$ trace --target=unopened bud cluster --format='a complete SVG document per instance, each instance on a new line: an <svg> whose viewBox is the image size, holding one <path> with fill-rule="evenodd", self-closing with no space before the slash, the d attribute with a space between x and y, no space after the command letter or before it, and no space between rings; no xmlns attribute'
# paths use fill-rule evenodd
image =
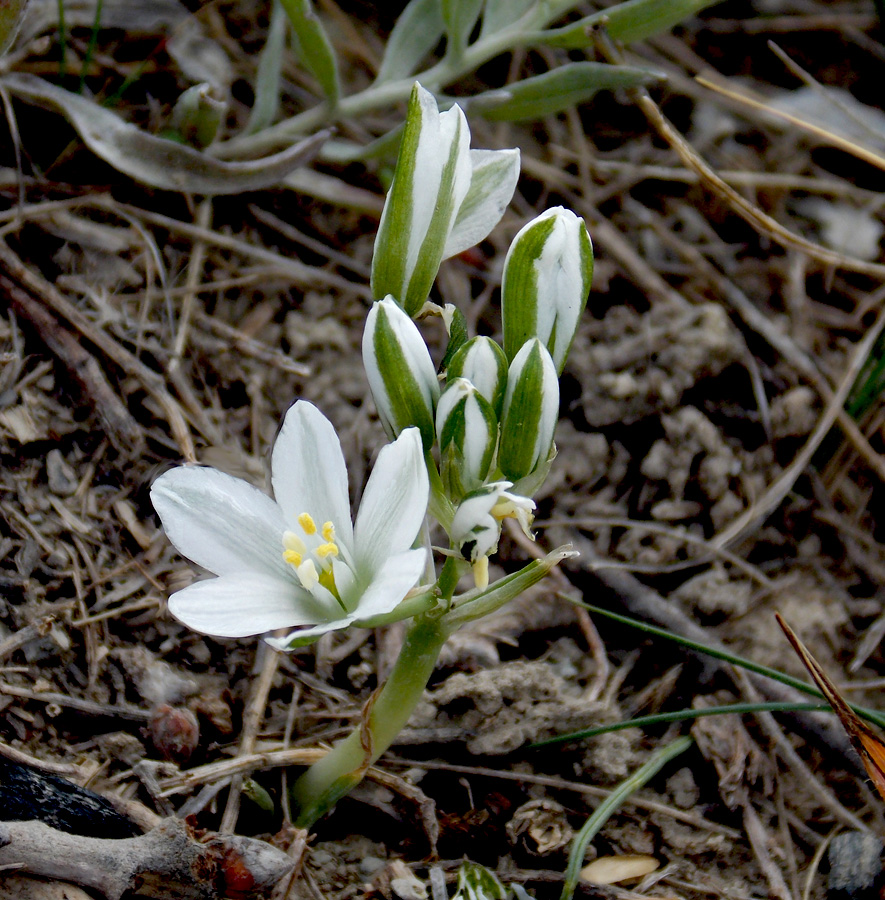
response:
<svg viewBox="0 0 885 900"><path fill-rule="evenodd" d="M587 301L593 269L592 247L583 219L560 207L546 211L519 231L506 256L502 285L503 347L485 335L462 340L461 347L452 327L446 369L438 375L415 318L427 311L441 312L427 300L441 261L483 239L498 221L515 187L518 170L517 151L471 151L465 117L457 105L440 114L432 95L415 86L394 178L382 217L372 265L372 289L378 299L368 316L363 342L364 364L381 420L392 438L411 425L420 430L429 467L438 467L437 487L454 512L446 524L453 548L473 563L478 585L487 580L488 557L497 549L502 519L513 516L528 535L536 492L545 478L555 452L554 433L559 408L559 379Z"/></svg>

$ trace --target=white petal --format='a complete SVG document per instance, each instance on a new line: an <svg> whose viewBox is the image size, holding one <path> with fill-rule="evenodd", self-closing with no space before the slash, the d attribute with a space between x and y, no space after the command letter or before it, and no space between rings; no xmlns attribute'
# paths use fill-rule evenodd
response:
<svg viewBox="0 0 885 900"><path fill-rule="evenodd" d="M335 612L321 607L312 596L290 581L254 574L224 575L196 583L172 595L169 600L169 610L178 619L190 628L205 634L227 637L241 637L258 634L281 628L287 628L327 621Z"/></svg>
<svg viewBox="0 0 885 900"><path fill-rule="evenodd" d="M334 525L338 541L348 547L352 546L352 530L346 465L337 435L331 423L316 407L305 401L298 401L287 412L282 428L274 446L272 457L272 483L276 499L291 527L300 514L306 512L314 519L318 528L330 520Z"/></svg>
<svg viewBox="0 0 885 900"><path fill-rule="evenodd" d="M472 176L470 186L459 210L443 252L444 259L460 253L484 240L501 219L506 208L512 197L519 177L520 159L519 150L471 150L469 155L472 166Z"/></svg>
<svg viewBox="0 0 885 900"><path fill-rule="evenodd" d="M429 497L429 480L424 460L420 434L415 427L404 430L396 441L382 448L365 489L354 529L355 553L358 571L373 573L379 570L390 556L410 548L424 520Z"/></svg>
<svg viewBox="0 0 885 900"><path fill-rule="evenodd" d="M181 554L219 576L237 572L263 572L284 577L285 567L282 557L283 514L276 503L252 485L214 469L202 467L179 467L162 474L151 487L152 502L161 519L168 537Z"/></svg>
<svg viewBox="0 0 885 900"><path fill-rule="evenodd" d="M416 549L397 554L387 559L383 567L364 592L355 611L355 615L360 619L367 619L390 612L402 601L409 590L417 584L424 571L427 555L425 549Z"/></svg>
<svg viewBox="0 0 885 900"><path fill-rule="evenodd" d="M282 637L264 637L265 642L276 649L282 651L290 650L313 643L323 634L333 630L339 630L352 625L355 619L355 615L348 615L343 618L306 628L297 629Z"/></svg>

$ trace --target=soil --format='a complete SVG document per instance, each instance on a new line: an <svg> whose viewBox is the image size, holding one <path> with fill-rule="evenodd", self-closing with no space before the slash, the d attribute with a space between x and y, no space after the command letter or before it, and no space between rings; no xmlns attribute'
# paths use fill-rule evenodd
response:
<svg viewBox="0 0 885 900"><path fill-rule="evenodd" d="M556 462L538 501L538 546L573 545L583 555L521 600L452 638L416 716L371 777L319 824L292 896L339 900L365 894L423 900L435 865L451 884L465 855L542 898L558 896L571 839L606 793L682 731L697 741L611 817L587 855L651 854L661 866L640 885L577 888L584 897L825 897L830 845L837 831L882 833L882 807L831 719L748 714L637 728L530 750L535 741L657 712L771 698L763 684L678 645L573 607L570 596L640 618L804 678L804 669L773 621L779 610L852 702L882 707L885 547L883 414L878 382L861 398L853 366L884 351L869 339L880 318L884 131L878 128L885 49L872 4L842 0L729 0L626 52L626 60L664 74L650 97L698 156L734 187L734 195L699 177L629 91L603 92L578 108L531 124L492 123L470 116L474 148L520 147L524 174L501 224L479 248L444 263L433 298L460 305L477 333L499 333L498 287L506 247L528 217L559 203L585 217L597 252L593 291L564 374ZM277 187L208 200L143 186L93 155L58 113L12 100L0 151L3 239L0 373L0 742L39 760L62 763L74 781L210 829L226 827L286 844L285 770L275 766L251 773L261 790L203 766L255 751L315 748L345 735L394 659L402 630L339 632L276 660L255 639L218 640L190 632L166 612L167 596L200 575L165 539L147 496L152 479L187 455L267 488L268 455L283 413L297 397L317 403L339 430L356 496L384 439L362 371L360 347L372 246L390 162L312 163L308 192ZM76 90L81 60L90 53L85 85L146 131L164 133L177 98L195 77L165 43L163 17L100 29L92 52L87 16L72 9L63 86ZM231 66L232 99L224 135L246 128L259 51L267 34L267 5L222 2L191 11L203 40ZM318 3L340 55L346 94L369 84L391 22L365 3ZM464 96L567 60L565 51L521 52L450 87ZM6 67L59 82L59 45L50 26L25 31ZM339 138L364 145L402 122L402 104L339 124ZM281 116L317 103L316 84L291 60L284 67ZM830 135L811 132L697 82L695 76L823 123ZM530 549L511 536L502 545L497 574L520 566ZM200 734L183 750L174 738L195 720ZM428 339L439 353L444 337L427 324Z"/></svg>

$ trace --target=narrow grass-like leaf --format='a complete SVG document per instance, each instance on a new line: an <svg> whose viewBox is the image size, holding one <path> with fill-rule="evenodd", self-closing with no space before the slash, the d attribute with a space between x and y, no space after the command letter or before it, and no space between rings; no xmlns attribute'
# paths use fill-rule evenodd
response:
<svg viewBox="0 0 885 900"><path fill-rule="evenodd" d="M271 125L276 117L279 108L282 60L285 47L288 17L279 0L274 0L271 15L267 39L261 53L259 60L254 91L255 98L245 133L254 133Z"/></svg>
<svg viewBox="0 0 885 900"><path fill-rule="evenodd" d="M85 85L86 76L91 66L98 40L98 34L101 28L103 0L96 0L94 19L90 31L90 37L82 63L79 81L78 93L82 93Z"/></svg>
<svg viewBox="0 0 885 900"><path fill-rule="evenodd" d="M823 693L810 684L787 674L724 650L709 646L672 633L653 625L571 598L567 599L591 613L634 628L645 633L668 640L694 652L706 655L759 674L789 686L805 694L825 699ZM885 713L852 704L851 709L863 718L885 728Z"/></svg>
<svg viewBox="0 0 885 900"><path fill-rule="evenodd" d="M310 0L280 0L290 20L298 46L301 62L316 79L330 104L334 106L340 97L340 84L336 54L323 26L313 9Z"/></svg>
<svg viewBox="0 0 885 900"><path fill-rule="evenodd" d="M645 85L661 79L662 75L641 68L584 61L570 63L511 85L504 89L492 91L471 100L470 109L491 120L518 121L540 119L589 100L599 91Z"/></svg>
<svg viewBox="0 0 885 900"><path fill-rule="evenodd" d="M740 715L767 712L825 711L831 708L825 704L773 701L752 703L732 704L696 709L685 709L664 713L660 713L612 723L559 736L529 745L526 749L539 749L547 746L590 738L604 734L635 728L643 728L675 722L688 721L711 716L734 714Z"/></svg>
<svg viewBox="0 0 885 900"><path fill-rule="evenodd" d="M383 57L376 80L376 84L405 78L412 74L420 63L442 38L445 29L439 0L411 0L399 17L388 39Z"/></svg>
<svg viewBox="0 0 885 900"><path fill-rule="evenodd" d="M0 85L20 99L63 113L91 151L117 170L144 184L161 189L208 195L230 194L262 189L279 184L289 172L310 160L329 136L329 131L320 132L277 154L263 159L240 162L223 161L182 144L146 133L91 100L58 87L28 73L8 73L0 78Z"/></svg>
<svg viewBox="0 0 885 900"><path fill-rule="evenodd" d="M644 765L626 779L601 803L575 837L571 849L560 900L571 900L579 880L588 844L599 832L614 812L634 793L643 786L668 763L686 751L694 743L692 738L685 736L679 738L655 752Z"/></svg>
<svg viewBox="0 0 885 900"><path fill-rule="evenodd" d="M551 46L577 50L593 44L593 30L603 25L610 37L625 44L629 44L669 30L684 19L713 4L717 0L629 0L592 14L561 28L548 30L533 36L533 40Z"/></svg>

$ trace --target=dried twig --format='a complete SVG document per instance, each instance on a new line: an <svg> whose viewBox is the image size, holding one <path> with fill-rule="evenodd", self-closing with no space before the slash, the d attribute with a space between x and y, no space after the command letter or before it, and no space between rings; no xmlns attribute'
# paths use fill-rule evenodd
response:
<svg viewBox="0 0 885 900"><path fill-rule="evenodd" d="M117 900L128 892L159 898L177 897L181 900L215 900L236 891L240 897L255 896L269 890L292 869L293 863L285 854L266 843L245 837L216 835L204 842L198 842L188 827L178 819L168 819L147 834L121 840L92 838L63 833L37 821L0 823L0 866L16 864L20 872L76 883L97 891L110 900Z"/></svg>

